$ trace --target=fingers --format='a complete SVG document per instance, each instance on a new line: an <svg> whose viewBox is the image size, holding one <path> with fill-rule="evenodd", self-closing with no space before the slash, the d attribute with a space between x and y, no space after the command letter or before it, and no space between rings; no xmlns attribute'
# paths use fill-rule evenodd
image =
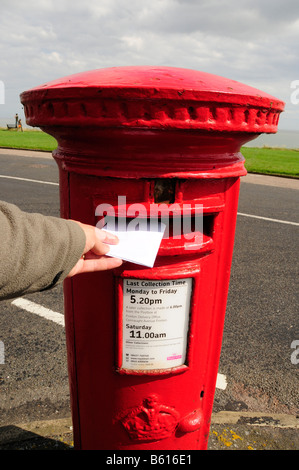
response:
<svg viewBox="0 0 299 470"><path fill-rule="evenodd" d="M96 258L97 257L89 258L88 256L83 260L82 261L80 269L80 273L88 273L107 270L113 269L118 267L122 265L122 260L117 258L107 257L104 256Z"/></svg>
<svg viewBox="0 0 299 470"><path fill-rule="evenodd" d="M95 227L95 233L97 240L99 240L101 242L114 245L118 243L118 241L119 241L117 236L111 233L104 230L98 229L100 228Z"/></svg>
<svg viewBox="0 0 299 470"><path fill-rule="evenodd" d="M97 255L104 255L108 253L110 249L108 245L114 245L118 243L118 239L115 235L105 231L95 228L95 238L94 245L91 249L92 252Z"/></svg>
<svg viewBox="0 0 299 470"><path fill-rule="evenodd" d="M89 251L93 251L97 254L105 254L108 250L107 246L104 247L103 245L116 244L118 243L118 237L111 233L93 226L86 224L73 220L73 222L77 223L81 228L84 232L86 241L84 252L85 254Z"/></svg>
<svg viewBox="0 0 299 470"><path fill-rule="evenodd" d="M121 259L103 256L96 257L94 254L89 253L85 255L85 257L80 259L71 271L68 276L69 277L76 276L74 275L85 273L90 273L107 270L114 269L122 265L123 261Z"/></svg>
<svg viewBox="0 0 299 470"><path fill-rule="evenodd" d="M121 259L104 256L110 251L109 245L114 245L118 243L118 239L116 235L110 233L95 227L77 222L84 231L86 238L86 243L83 256L78 261L67 277L71 277L77 274L83 273L87 273L112 269L120 266L123 262Z"/></svg>

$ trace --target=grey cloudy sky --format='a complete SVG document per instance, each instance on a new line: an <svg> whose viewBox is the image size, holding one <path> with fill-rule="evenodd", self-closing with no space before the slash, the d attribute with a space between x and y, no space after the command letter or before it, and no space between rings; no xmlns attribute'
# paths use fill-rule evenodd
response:
<svg viewBox="0 0 299 470"><path fill-rule="evenodd" d="M286 112L281 116L280 128L299 131L299 104L291 103L291 82L298 80L299 89L299 0L99 0L78 1L72 0L0 0L0 79L5 85L5 104L0 104L0 118L13 116L16 112L23 113L18 97L22 91L63 76L92 69L114 66L133 65L161 65L190 68L212 73L236 80L258 88L286 102Z"/></svg>

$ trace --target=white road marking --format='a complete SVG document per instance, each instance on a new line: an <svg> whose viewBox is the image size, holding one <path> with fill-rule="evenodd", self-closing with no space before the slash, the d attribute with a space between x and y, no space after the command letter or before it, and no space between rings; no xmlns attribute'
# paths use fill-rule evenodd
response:
<svg viewBox="0 0 299 470"><path fill-rule="evenodd" d="M237 215L253 218L259 219L267 221L275 222L277 223L286 224L290 225L299 226L299 223L288 221L276 219L259 216L243 213L238 212Z"/></svg>
<svg viewBox="0 0 299 470"><path fill-rule="evenodd" d="M9 176L5 175L0 175L0 178L3 178L16 180L30 182L38 183L43 184L59 186L59 183L44 181L37 180L25 178Z"/></svg>
<svg viewBox="0 0 299 470"><path fill-rule="evenodd" d="M4 344L1 340L0 342L0 364L3 364L1 365L5 364L5 357Z"/></svg>
<svg viewBox="0 0 299 470"><path fill-rule="evenodd" d="M53 311L38 304L23 298L18 298L11 302L14 305L31 313L33 313L46 319L54 322L57 323L62 326L65 326L64 317L64 315L60 313L56 312Z"/></svg>

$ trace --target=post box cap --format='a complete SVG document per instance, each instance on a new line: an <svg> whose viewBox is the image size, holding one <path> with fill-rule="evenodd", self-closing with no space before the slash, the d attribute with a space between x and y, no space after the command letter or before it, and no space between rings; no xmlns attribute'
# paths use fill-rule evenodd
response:
<svg viewBox="0 0 299 470"><path fill-rule="evenodd" d="M98 69L61 78L31 89L21 94L21 101L24 107L27 124L34 126L80 126L93 125L99 127L105 127L183 129L259 133L272 133L277 131L279 115L284 110L284 103L276 98L259 90L236 81L208 73L183 68L156 66L128 66Z"/></svg>

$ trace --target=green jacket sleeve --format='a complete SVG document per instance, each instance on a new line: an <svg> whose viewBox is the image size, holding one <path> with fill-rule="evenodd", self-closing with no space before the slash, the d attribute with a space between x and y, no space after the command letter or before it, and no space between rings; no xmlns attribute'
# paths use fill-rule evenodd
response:
<svg viewBox="0 0 299 470"><path fill-rule="evenodd" d="M76 222L53 217L44 216L40 214L22 212L19 208L11 204L0 201L0 300L18 297L26 294L44 290L51 288L64 279L75 265L83 253L86 241L84 231Z"/></svg>

